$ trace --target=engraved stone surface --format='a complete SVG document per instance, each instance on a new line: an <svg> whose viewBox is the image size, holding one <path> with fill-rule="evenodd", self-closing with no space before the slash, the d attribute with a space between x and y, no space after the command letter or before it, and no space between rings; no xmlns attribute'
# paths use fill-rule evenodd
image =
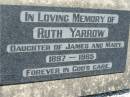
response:
<svg viewBox="0 0 130 97"><path fill-rule="evenodd" d="M108 75L104 75L88 77L71 79L61 80L45 82L34 83L28 84L18 85L8 86L4 86L0 87L0 96L3 97L9 97L7 96L16 97L35 97L35 96L39 97L43 96L44 97L75 97L80 96L93 94L105 92L109 91L113 91L122 89L126 89L130 87L130 51L130 39L129 41L127 57L127 65L125 73L115 74ZM108 0L110 1L102 0L97 0L85 1L83 0L82 2L79 0L54 0L31 0L25 1L27 0L6 0L4 1L0 1L2 5L3 4L24 4L33 5L37 5L60 6L73 7L90 8L113 9L117 9L130 10L130 4L129 0Z"/></svg>
<svg viewBox="0 0 130 97"><path fill-rule="evenodd" d="M22 6L0 5L1 13L1 46L2 44L1 51L1 79L0 84L4 85L5 84L10 84L31 82L38 81L44 81L60 79L73 78L84 77L97 75L101 75L116 73L122 73L125 71L127 51L128 45L128 38L130 18L130 11L109 10L93 9L89 9L58 7L50 7L26 6Z"/></svg>

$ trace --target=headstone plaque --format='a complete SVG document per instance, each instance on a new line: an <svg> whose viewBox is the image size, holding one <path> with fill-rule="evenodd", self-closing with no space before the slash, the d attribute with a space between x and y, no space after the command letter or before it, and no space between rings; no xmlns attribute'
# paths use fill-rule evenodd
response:
<svg viewBox="0 0 130 97"><path fill-rule="evenodd" d="M26 6L22 6L0 5L0 30L1 28L0 37L1 41L0 43L1 47L0 48L1 53L0 54L1 58L0 59L0 85L10 84L23 83L39 81L60 80L58 79L75 78L106 74L121 73L125 71L126 60L127 58L128 36L130 20L130 12L126 11L108 10L94 9L68 8L58 7L48 7Z"/></svg>

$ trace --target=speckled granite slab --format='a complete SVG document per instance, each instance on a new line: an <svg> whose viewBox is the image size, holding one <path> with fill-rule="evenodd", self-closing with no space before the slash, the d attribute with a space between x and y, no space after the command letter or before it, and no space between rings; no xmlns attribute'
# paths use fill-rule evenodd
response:
<svg viewBox="0 0 130 97"><path fill-rule="evenodd" d="M130 56L129 51L130 45L128 41L128 47L127 60L126 65L127 63L126 69L127 70L123 73L118 74L104 75L88 77L79 78L62 80L53 81L36 83L19 85L8 86L4 86L0 87L0 96L3 97L9 97L7 96L16 97L36 97L34 96L41 97L76 97L81 96L94 94L101 93L109 91L113 91L122 89L126 89L130 87L130 68L129 64ZM116 9L129 10L130 6L129 8L130 5L128 0L108 0L110 1L102 0L97 0L85 1L83 0L82 2L78 0L63 0L65 1L59 0L54 0L56 1L50 0L37 0L39 1L31 0L26 1L22 0L16 0L18 1L12 0L6 0L4 1L0 1L2 5L3 4L20 4L37 5L50 6L54 6L61 7L59 6L72 7L91 8L112 9Z"/></svg>

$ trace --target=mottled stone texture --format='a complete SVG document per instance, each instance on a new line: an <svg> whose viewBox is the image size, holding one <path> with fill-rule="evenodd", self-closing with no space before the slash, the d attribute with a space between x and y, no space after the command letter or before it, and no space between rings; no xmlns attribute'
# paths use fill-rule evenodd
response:
<svg viewBox="0 0 130 97"><path fill-rule="evenodd" d="M80 78L72 79L60 80L56 81L42 82L27 84L17 85L5 86L1 86L0 89L0 97L76 97L80 96L93 94L105 92L109 91L113 91L122 89L126 89L130 87L130 39L129 42L129 47L128 52L127 65L125 73L106 75L95 76L89 77ZM28 5L53 6L72 7L91 8L111 9L115 9L130 10L130 0L0 0L0 3L3 4L9 4Z"/></svg>

